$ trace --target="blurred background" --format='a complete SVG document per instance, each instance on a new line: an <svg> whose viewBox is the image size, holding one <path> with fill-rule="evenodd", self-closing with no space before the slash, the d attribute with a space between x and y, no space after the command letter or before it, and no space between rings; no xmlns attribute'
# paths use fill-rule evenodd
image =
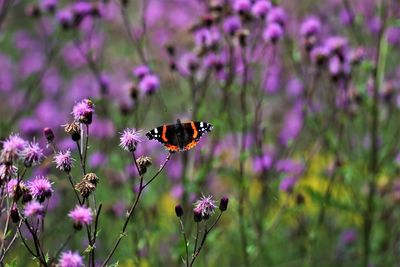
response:
<svg viewBox="0 0 400 267"><path fill-rule="evenodd" d="M77 203L66 174L55 168L52 149L47 144L42 130L47 127L54 131L56 151L71 150L75 162L71 173L78 180L82 175L77 148L62 126L73 121L72 106L86 97L95 103L95 112L90 126L87 165L88 172L96 173L100 180L95 193L97 202L103 204L96 247L96 258L99 265L104 260L119 234L127 211L137 192L138 174L130 155L118 146L120 134L127 127L142 131L143 137L135 155L152 157L148 178L156 172L169 153L162 145L145 137L147 131L161 125L175 123L176 119L202 121L213 124L213 131L205 135L191 151L174 153L163 171L145 190L121 244L110 262L125 266L186 266L182 261L185 251L179 221L174 212L175 205L182 204L184 211L183 219L191 247L194 239L193 204L199 197L211 195L218 205L221 196L230 197L228 209L208 237L195 266L400 266L399 202L400 198L399 110L400 104L400 2L393 0L325 0L321 1L213 0L110 0L106 1L0 0L0 140L6 140L10 134L17 133L26 140L35 140L43 148L46 158L41 164L28 170L24 180L43 174L52 181L54 192L48 200L44 226L40 234L46 251L52 256L74 230L67 214ZM11 266L35 266L34 261L17 237L3 260ZM88 244L86 232L77 232L66 244L65 250L78 251L83 257ZM5 226L7 205L2 202L1 229ZM9 242L9 235L1 230L3 242ZM12 235L16 228L13 224L9 230Z"/></svg>

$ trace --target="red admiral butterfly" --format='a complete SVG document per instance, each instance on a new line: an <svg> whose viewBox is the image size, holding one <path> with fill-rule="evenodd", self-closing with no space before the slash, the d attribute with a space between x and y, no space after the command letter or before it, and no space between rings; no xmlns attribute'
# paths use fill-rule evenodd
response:
<svg viewBox="0 0 400 267"><path fill-rule="evenodd" d="M176 124L165 125L155 128L147 133L145 134L150 140L154 139L158 141L164 145L169 151L183 151L188 150L194 147L198 144L201 136L205 133L211 131L213 126L211 124L204 122L197 122L191 121L183 123L178 119Z"/></svg>

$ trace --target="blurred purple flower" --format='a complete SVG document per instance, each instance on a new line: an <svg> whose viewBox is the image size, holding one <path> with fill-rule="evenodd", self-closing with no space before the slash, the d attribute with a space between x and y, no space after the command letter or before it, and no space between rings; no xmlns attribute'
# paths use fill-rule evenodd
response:
<svg viewBox="0 0 400 267"><path fill-rule="evenodd" d="M196 31L194 36L195 44L199 47L209 47L211 46L218 41L219 37L219 35L217 31L213 31L209 29L203 28L201 29Z"/></svg>
<svg viewBox="0 0 400 267"><path fill-rule="evenodd" d="M280 185L279 184L279 189L284 192L290 193L293 192L294 187L297 183L297 178L290 176L289 176L282 179Z"/></svg>
<svg viewBox="0 0 400 267"><path fill-rule="evenodd" d="M263 19L265 18L269 11L272 7L272 5L269 1L263 0L258 0L258 1L254 3L251 9L251 12L255 17Z"/></svg>
<svg viewBox="0 0 400 267"><path fill-rule="evenodd" d="M264 86L264 90L268 93L272 94L276 92L280 89L281 83L280 85L281 77L281 69L279 66L275 65L268 67L268 71L266 75Z"/></svg>
<svg viewBox="0 0 400 267"><path fill-rule="evenodd" d="M167 177L174 181L178 181L182 176L183 167L180 159L174 159L176 160L171 160L172 162L166 166L166 169Z"/></svg>
<svg viewBox="0 0 400 267"><path fill-rule="evenodd" d="M147 75L151 74L151 71L149 67L145 65L140 65L136 67L132 70L133 75L138 79L140 80L144 78Z"/></svg>
<svg viewBox="0 0 400 267"><path fill-rule="evenodd" d="M14 196L15 191L18 183L18 179L16 178L12 178L14 179L9 180L7 184L7 193L8 197L13 198ZM25 184L22 180L21 182L20 180L19 185L21 188L25 187ZM2 166L4 166L3 164Z"/></svg>
<svg viewBox="0 0 400 267"><path fill-rule="evenodd" d="M283 125L280 134L279 138L281 143L285 145L287 145L297 137L301 130L303 126L303 122L304 118L303 113L303 103L299 100L294 106L285 116Z"/></svg>
<svg viewBox="0 0 400 267"><path fill-rule="evenodd" d="M339 16L340 20L344 26L348 26L352 24L354 20L354 16L348 9L344 8L340 11Z"/></svg>
<svg viewBox="0 0 400 267"><path fill-rule="evenodd" d="M116 132L113 121L112 120L104 119L96 119L91 125L91 129L90 133L92 137L99 139L109 139L115 136Z"/></svg>
<svg viewBox="0 0 400 267"><path fill-rule="evenodd" d="M82 267L84 266L82 257L80 256L78 252L67 251L62 253L59 261L58 264L59 267Z"/></svg>
<svg viewBox="0 0 400 267"><path fill-rule="evenodd" d="M106 164L107 160L107 155L99 151L95 151L97 152L92 153L89 158L89 166L93 168L97 168L105 164Z"/></svg>
<svg viewBox="0 0 400 267"><path fill-rule="evenodd" d="M128 128L124 130L125 131L121 134L120 141L120 147L129 152L132 152L136 150L136 148L137 144L141 142L142 140L141 132L136 130L132 128Z"/></svg>
<svg viewBox="0 0 400 267"><path fill-rule="evenodd" d="M27 166L34 166L39 164L45 157L42 150L37 142L28 142L25 147L21 153L21 157L24 161L25 164L27 164Z"/></svg>
<svg viewBox="0 0 400 267"><path fill-rule="evenodd" d="M372 32L370 33L377 34L379 32L382 26L382 24L381 20L379 16L375 16L371 18L367 21L367 28Z"/></svg>
<svg viewBox="0 0 400 267"><path fill-rule="evenodd" d="M158 90L160 86L160 81L158 77L155 75L152 74L145 76L140 82L138 86L138 87L143 93L147 94L151 94Z"/></svg>
<svg viewBox="0 0 400 267"><path fill-rule="evenodd" d="M273 157L272 153L265 153L264 155L255 157L253 160L253 169L255 173L261 173L262 171L270 169L272 165L273 161Z"/></svg>
<svg viewBox="0 0 400 267"><path fill-rule="evenodd" d="M386 36L388 43L390 43L392 45L399 45L400 43L400 27L391 26L393 27L388 27L386 30Z"/></svg>
<svg viewBox="0 0 400 267"><path fill-rule="evenodd" d="M281 26L279 24L275 23L270 23L272 24L269 24L263 33L263 39L267 42L275 43L281 39L283 35L283 30Z"/></svg>
<svg viewBox="0 0 400 267"><path fill-rule="evenodd" d="M337 53L341 53L341 55L344 51L343 50L347 47L348 43L348 41L345 37L339 36L331 36L326 40L325 44L327 48L331 54Z"/></svg>
<svg viewBox="0 0 400 267"><path fill-rule="evenodd" d="M45 10L46 11L50 11L48 12L54 11L57 5L58 1L59 0L40 0L40 4L41 8Z"/></svg>
<svg viewBox="0 0 400 267"><path fill-rule="evenodd" d="M46 198L50 198L51 195L53 191L52 186L52 184L46 177L42 176L38 176L33 179L29 181L28 180L27 186L30 192L34 198L40 202L43 202Z"/></svg>
<svg viewBox="0 0 400 267"><path fill-rule="evenodd" d="M233 8L235 12L242 14L243 13L248 13L250 11L251 7L251 2L248 0L235 0L234 5L233 3Z"/></svg>
<svg viewBox="0 0 400 267"><path fill-rule="evenodd" d="M239 18L235 16L231 16L224 20L223 25L224 32L229 35L232 36L241 28L241 22Z"/></svg>
<svg viewBox="0 0 400 267"><path fill-rule="evenodd" d="M181 199L181 197L182 197L185 190L183 185L182 184L178 184L174 186L173 186L170 191L170 194L176 199Z"/></svg>
<svg viewBox="0 0 400 267"><path fill-rule="evenodd" d="M340 241L343 245L348 246L354 244L357 240L357 234L356 230L352 229L348 229L348 230L343 231L340 236Z"/></svg>
<svg viewBox="0 0 400 267"><path fill-rule="evenodd" d="M37 49L39 45L37 41L33 39L30 33L26 31L17 31L14 35L14 41L16 48L17 48L24 51L24 52L33 51Z"/></svg>
<svg viewBox="0 0 400 267"><path fill-rule="evenodd" d="M24 207L24 214L26 217L39 216L43 216L45 212L45 210L44 206L40 203L36 201L31 201L27 203L26 203Z"/></svg>
<svg viewBox="0 0 400 267"><path fill-rule="evenodd" d="M311 50L310 57L313 62L317 64L321 64L325 62L329 56L330 51L329 50L326 46L319 46L315 47Z"/></svg>
<svg viewBox="0 0 400 267"><path fill-rule="evenodd" d="M295 77L292 77L288 82L286 92L288 96L295 98L300 97L304 90L304 86L302 82L299 78Z"/></svg>
<svg viewBox="0 0 400 267"><path fill-rule="evenodd" d="M285 174L290 174L294 176L300 176L304 169L304 165L299 161L287 158L288 159L283 159L278 161L275 167L277 171L287 173Z"/></svg>
<svg viewBox="0 0 400 267"><path fill-rule="evenodd" d="M18 158L23 152L28 143L28 142L23 139L17 134L11 134L6 140L2 142L3 148L1 154L1 160L3 161L7 159L14 160Z"/></svg>
<svg viewBox="0 0 400 267"><path fill-rule="evenodd" d="M90 208L77 205L73 210L69 212L68 216L71 218L74 223L74 224L82 226L83 225L89 225L92 223L93 219L93 214Z"/></svg>
<svg viewBox="0 0 400 267"><path fill-rule="evenodd" d="M269 12L267 18L268 23L276 23L280 25L282 27L284 27L287 19L287 17L286 13L283 8L279 7L273 7Z"/></svg>
<svg viewBox="0 0 400 267"><path fill-rule="evenodd" d="M307 38L311 36L315 35L319 33L321 29L321 24L320 20L316 17L312 16L303 21L300 27L300 33L302 37L306 37Z"/></svg>
<svg viewBox="0 0 400 267"><path fill-rule="evenodd" d="M54 95L59 92L62 82L61 78L58 71L54 68L49 68L45 73L41 81L43 91L45 95L49 94Z"/></svg>
<svg viewBox="0 0 400 267"><path fill-rule="evenodd" d="M15 75L15 68L14 64L8 56L0 53L0 67L1 65L0 72L0 92L8 92L12 90L14 86L15 82L14 73Z"/></svg>
<svg viewBox="0 0 400 267"><path fill-rule="evenodd" d="M25 53L19 64L19 74L24 78L25 78L41 70L44 66L45 62L45 57L44 55L41 51L38 50L34 51Z"/></svg>
<svg viewBox="0 0 400 267"><path fill-rule="evenodd" d="M180 72L184 75L190 75L198 69L199 65L199 60L197 56L194 54L189 52L184 54L180 57L178 64L178 68Z"/></svg>
<svg viewBox="0 0 400 267"><path fill-rule="evenodd" d="M66 8L57 12L56 17L56 18L60 24L64 29L72 27L74 18L73 19L73 14L71 10L72 9Z"/></svg>
<svg viewBox="0 0 400 267"><path fill-rule="evenodd" d="M73 43L67 43L63 48L61 52L66 66L70 68L75 69L83 66L87 64L87 61L84 55L85 52L82 47L81 49L84 51L80 51Z"/></svg>

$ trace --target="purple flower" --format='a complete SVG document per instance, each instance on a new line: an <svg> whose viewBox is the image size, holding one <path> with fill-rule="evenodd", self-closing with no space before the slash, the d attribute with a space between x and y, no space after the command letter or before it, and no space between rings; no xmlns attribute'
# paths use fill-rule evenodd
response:
<svg viewBox="0 0 400 267"><path fill-rule="evenodd" d="M285 115L284 122L284 123L280 133L280 140L283 144L287 145L297 137L301 130L303 125L303 105L301 101L300 101Z"/></svg>
<svg viewBox="0 0 400 267"><path fill-rule="evenodd" d="M269 1L259 0L252 6L251 12L255 17L264 19L269 11L271 9L272 5Z"/></svg>
<svg viewBox="0 0 400 267"><path fill-rule="evenodd" d="M263 33L263 37L266 42L276 43L283 35L283 30L281 26L279 24L275 23L272 23L268 25L266 29Z"/></svg>
<svg viewBox="0 0 400 267"><path fill-rule="evenodd" d="M332 36L327 39L325 44L327 48L331 54L336 53L342 53L344 48L346 48L348 44L348 40L344 37L340 36Z"/></svg>
<svg viewBox="0 0 400 267"><path fill-rule="evenodd" d="M84 266L82 258L77 252L68 251L62 253L59 261L58 264L59 267L80 267Z"/></svg>
<svg viewBox="0 0 400 267"><path fill-rule="evenodd" d="M269 11L267 19L268 23L276 23L280 25L282 27L284 27L286 20L287 15L286 14L283 8L279 7L274 7Z"/></svg>
<svg viewBox="0 0 400 267"><path fill-rule="evenodd" d="M12 178L7 184L7 195L11 198L13 198L15 193L16 187L17 189L18 179L16 178ZM23 181L20 181L19 184L20 188L25 187L25 185Z"/></svg>
<svg viewBox="0 0 400 267"><path fill-rule="evenodd" d="M149 67L145 65L141 65L136 67L132 70L133 75L140 80L151 73L151 71Z"/></svg>
<svg viewBox="0 0 400 267"><path fill-rule="evenodd" d="M95 168L100 167L106 163L107 161L107 156L103 153L99 151L92 153L89 158L89 163L90 167Z"/></svg>
<svg viewBox="0 0 400 267"><path fill-rule="evenodd" d="M186 53L180 57L178 64L179 69L183 75L190 75L194 73L198 68L200 64L199 63L199 59L195 54L188 52L190 53Z"/></svg>
<svg viewBox="0 0 400 267"><path fill-rule="evenodd" d="M70 172L73 165L73 160L74 160L71 156L71 154L70 150L63 151L65 152L59 151L54 157L54 161L56 164L56 168L62 171L69 172Z"/></svg>
<svg viewBox="0 0 400 267"><path fill-rule="evenodd" d="M396 45L400 44L400 27L396 27L392 26L393 27L388 27L386 31L386 36L388 43L390 43L392 45Z"/></svg>
<svg viewBox="0 0 400 267"><path fill-rule="evenodd" d="M206 28L202 28L202 29L196 31L194 37L196 45L200 47L209 47L213 45L219 38L219 34L218 36L217 32L214 32Z"/></svg>
<svg viewBox="0 0 400 267"><path fill-rule="evenodd" d="M271 153L266 153L266 154L254 158L253 161L253 169L255 173L259 173L263 171L263 170L267 170L271 168L273 161L273 157Z"/></svg>
<svg viewBox="0 0 400 267"><path fill-rule="evenodd" d="M121 218L125 215L127 210L127 206L125 202L121 200L120 200L118 201L117 201L112 205L111 210L115 217Z"/></svg>
<svg viewBox="0 0 400 267"><path fill-rule="evenodd" d="M44 10L49 11L54 11L56 7L58 0L41 0L40 3L40 5Z"/></svg>
<svg viewBox="0 0 400 267"><path fill-rule="evenodd" d="M194 204L195 206L195 210L197 210L201 212L201 215L203 219L207 219L215 212L215 208L217 208L215 201L212 200L212 196L205 197L204 195Z"/></svg>
<svg viewBox="0 0 400 267"><path fill-rule="evenodd" d="M304 168L303 164L299 161L294 160L290 159L281 159L283 160L279 160L276 165L276 170L280 172L283 172L294 175L294 176L298 176L303 172Z"/></svg>
<svg viewBox="0 0 400 267"><path fill-rule="evenodd" d="M1 164L0 167L0 180L4 181L10 180L11 179L15 177L16 177L18 168L13 165L7 164ZM1 184L1 181L0 182Z"/></svg>
<svg viewBox="0 0 400 267"><path fill-rule="evenodd" d="M347 26L352 24L354 20L354 15L347 9L342 9L340 12L339 16L340 20L344 26Z"/></svg>
<svg viewBox="0 0 400 267"><path fill-rule="evenodd" d="M140 82L138 86L138 87L143 93L147 94L151 94L158 90L160 86L160 82L158 77L155 75L152 74L145 76Z"/></svg>
<svg viewBox="0 0 400 267"><path fill-rule="evenodd" d="M88 2L78 2L73 5L73 11L75 15L81 16L85 16L90 14L93 8L92 4Z"/></svg>
<svg viewBox="0 0 400 267"><path fill-rule="evenodd" d="M8 56L4 54L0 54L0 66L2 66L0 69L0 92L8 92L12 90L14 86L15 80L14 74L15 72L15 68L14 64Z"/></svg>
<svg viewBox="0 0 400 267"><path fill-rule="evenodd" d="M42 85L43 91L45 94L45 95L50 94L54 95L55 94L60 90L62 81L58 71L54 68L50 68L50 69L46 71L41 81Z"/></svg>
<svg viewBox="0 0 400 267"><path fill-rule="evenodd" d="M299 97L302 93L304 89L303 83L302 82L299 78L295 77L290 79L287 85L287 89L286 91L288 96L294 97Z"/></svg>
<svg viewBox="0 0 400 267"><path fill-rule="evenodd" d="M89 225L92 223L93 219L93 214L90 208L84 207L85 206L81 206L77 205L73 210L69 212L68 216L72 219L73 222L75 227L80 228L84 225Z"/></svg>
<svg viewBox="0 0 400 267"><path fill-rule="evenodd" d="M42 176L38 176L33 179L29 181L27 186L30 192L34 198L40 202L43 202L45 199L50 197L53 191L52 186L52 184L46 177Z"/></svg>
<svg viewBox="0 0 400 267"><path fill-rule="evenodd" d="M321 64L325 62L326 61L328 57L330 52L328 48L325 46L317 46L311 50L310 57L313 62L317 64Z"/></svg>
<svg viewBox="0 0 400 267"><path fill-rule="evenodd" d="M9 136L9 138L4 141L3 142L3 149L1 155L1 160L4 161L12 161L17 159L21 154L25 148L27 144L28 143L17 134L13 134Z"/></svg>
<svg viewBox="0 0 400 267"><path fill-rule="evenodd" d="M38 143L34 142L29 142L21 153L21 157L24 161L24 164L27 166L34 166L39 164L45 157L43 153L43 150L40 148Z"/></svg>
<svg viewBox="0 0 400 267"><path fill-rule="evenodd" d="M228 18L224 20L223 25L224 32L232 36L241 28L241 22L239 18L235 16L231 16L233 17L228 17Z"/></svg>
<svg viewBox="0 0 400 267"><path fill-rule="evenodd" d="M36 201L31 201L27 203L26 203L24 207L24 214L26 217L37 216L43 216L45 212L45 210L44 206L40 203Z"/></svg>
<svg viewBox="0 0 400 267"><path fill-rule="evenodd" d="M250 10L251 6L251 2L248 0L236 0L233 5L233 9L237 12L241 14L244 13L248 13Z"/></svg>
<svg viewBox="0 0 400 267"><path fill-rule="evenodd" d="M19 74L24 78L25 78L39 71L44 67L45 61L45 56L40 50L36 50L34 51L26 52L20 62L19 69L20 73Z"/></svg>
<svg viewBox="0 0 400 267"><path fill-rule="evenodd" d="M135 129L126 128L128 129L125 129L120 138L120 147L129 152L132 152L136 150L136 148L137 144L141 142L141 135L140 131L136 131Z"/></svg>
<svg viewBox="0 0 400 267"><path fill-rule="evenodd" d="M343 245L348 245L346 246L353 244L357 239L357 232L353 229L349 229L344 231L343 231L340 237L340 240Z"/></svg>
<svg viewBox="0 0 400 267"><path fill-rule="evenodd" d="M282 191L289 193L293 192L294 187L297 183L297 178L291 176L283 178L280 184L279 189Z"/></svg>
<svg viewBox="0 0 400 267"><path fill-rule="evenodd" d="M84 123L90 124L92 119L92 116L94 112L94 105L92 101L88 99L84 99L74 105L72 113L74 117L75 120L79 122Z"/></svg>
<svg viewBox="0 0 400 267"><path fill-rule="evenodd" d="M301 24L300 31L301 36L308 38L309 37L315 35L319 33L321 29L321 24L319 19L315 17L309 17Z"/></svg>

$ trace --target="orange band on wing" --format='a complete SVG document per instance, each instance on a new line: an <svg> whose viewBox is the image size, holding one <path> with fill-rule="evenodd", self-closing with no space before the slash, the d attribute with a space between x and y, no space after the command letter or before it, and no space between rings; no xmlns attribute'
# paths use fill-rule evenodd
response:
<svg viewBox="0 0 400 267"><path fill-rule="evenodd" d="M191 126L193 130L193 138L196 138L198 136L198 132L196 128L195 123L193 121L189 122L191 123Z"/></svg>
<svg viewBox="0 0 400 267"><path fill-rule="evenodd" d="M168 150L173 151L179 151L179 147L177 146L172 145L168 144L165 144L165 146Z"/></svg>
<svg viewBox="0 0 400 267"><path fill-rule="evenodd" d="M164 125L162 130L162 134L161 137L163 141L167 143L168 141L167 136L166 138L166 133L167 127L168 126Z"/></svg>
<svg viewBox="0 0 400 267"><path fill-rule="evenodd" d="M184 150L188 150L194 147L198 144L198 141L194 140L188 144L184 147Z"/></svg>

